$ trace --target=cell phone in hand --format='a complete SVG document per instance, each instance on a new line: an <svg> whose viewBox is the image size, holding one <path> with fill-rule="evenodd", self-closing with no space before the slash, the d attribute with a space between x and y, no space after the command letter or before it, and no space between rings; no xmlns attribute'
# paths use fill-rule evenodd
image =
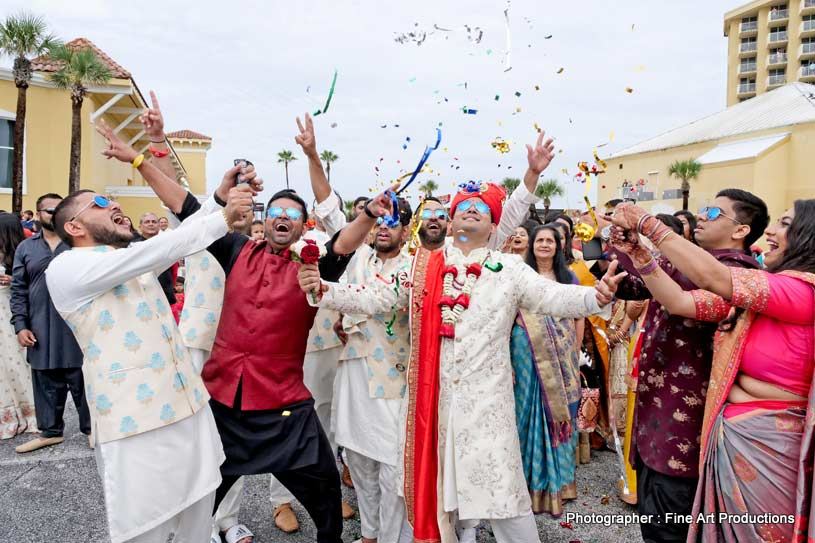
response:
<svg viewBox="0 0 815 543"><path fill-rule="evenodd" d="M600 239L595 238L590 241L582 243L582 247L583 257L585 261L600 260L603 256L603 250L602 243Z"/></svg>
<svg viewBox="0 0 815 543"><path fill-rule="evenodd" d="M238 158L233 161L234 166L242 165L244 167L254 166L252 162L246 159ZM237 184L248 183L239 173L237 177Z"/></svg>

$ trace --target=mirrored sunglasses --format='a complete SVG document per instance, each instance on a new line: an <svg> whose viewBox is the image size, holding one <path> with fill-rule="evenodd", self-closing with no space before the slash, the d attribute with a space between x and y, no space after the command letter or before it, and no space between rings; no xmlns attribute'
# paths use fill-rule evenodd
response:
<svg viewBox="0 0 815 543"><path fill-rule="evenodd" d="M441 220L445 220L448 219L448 215L445 209L437 209L435 210L423 210L421 214L421 220L428 220L434 217Z"/></svg>
<svg viewBox="0 0 815 543"><path fill-rule="evenodd" d="M469 199L460 203L457 207L457 211L462 212L466 212L474 206L477 212L485 215L490 213L490 209L488 205L483 202Z"/></svg>
<svg viewBox="0 0 815 543"><path fill-rule="evenodd" d="M99 195L95 195L93 199L86 205L77 212L68 222L74 221L76 218L92 206L95 206L102 209L108 208L111 204L111 200L103 196Z"/></svg>
<svg viewBox="0 0 815 543"><path fill-rule="evenodd" d="M720 207L711 206L707 206L702 208L699 214L703 217L708 221L714 221L720 217L724 217L732 221L737 224L742 224L739 220L726 214Z"/></svg>
<svg viewBox="0 0 815 543"><path fill-rule="evenodd" d="M267 211L267 217L273 219L281 217L285 213L287 217L291 220L299 220L302 216L302 211L296 208L271 207Z"/></svg>

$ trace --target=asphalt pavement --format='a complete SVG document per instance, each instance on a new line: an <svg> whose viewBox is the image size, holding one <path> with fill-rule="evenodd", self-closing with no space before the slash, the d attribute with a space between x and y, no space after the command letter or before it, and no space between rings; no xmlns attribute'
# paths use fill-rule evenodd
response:
<svg viewBox="0 0 815 543"><path fill-rule="evenodd" d="M14 447L30 439L33 434L25 434L10 440L0 441L0 542L53 543L101 543L109 541L100 479L86 437L79 432L76 413L70 401L66 409L66 439L63 444L24 455L15 454ZM592 452L592 462L577 469L578 499L567 504L564 516L556 520L544 514L536 517L542 543L592 542L597 543L638 543L642 541L637 524L600 524L567 519L567 513L607 515L629 515L635 511L615 497L615 486L619 471L613 452ZM275 529L269 497L269 475L250 476L245 487L240 520L254 532L256 543L302 543L315 541L315 528L299 504L295 504L302 530L290 536ZM344 523L343 542L352 542L361 536L358 516ZM478 543L494 542L488 523L482 523L478 535ZM356 508L354 491L343 487L344 498Z"/></svg>

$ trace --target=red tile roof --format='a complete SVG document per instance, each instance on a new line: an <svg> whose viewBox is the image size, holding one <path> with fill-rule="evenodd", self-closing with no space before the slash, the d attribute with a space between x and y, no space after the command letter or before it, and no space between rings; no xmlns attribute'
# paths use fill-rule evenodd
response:
<svg viewBox="0 0 815 543"><path fill-rule="evenodd" d="M185 129L168 133L167 132L166 136L171 139L192 139L212 141L212 138L206 135L190 130Z"/></svg>
<svg viewBox="0 0 815 543"><path fill-rule="evenodd" d="M131 78L131 74L88 39L80 37L66 43L65 46L73 49L82 49L89 48L106 64L114 78L127 79ZM60 63L51 60L46 54L33 60L32 65L33 70L44 72L56 72L60 67Z"/></svg>

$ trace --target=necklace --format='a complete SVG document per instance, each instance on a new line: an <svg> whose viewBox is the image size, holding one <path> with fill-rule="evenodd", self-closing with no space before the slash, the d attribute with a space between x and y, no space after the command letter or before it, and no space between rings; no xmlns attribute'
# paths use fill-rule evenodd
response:
<svg viewBox="0 0 815 543"><path fill-rule="evenodd" d="M463 313L469 306L471 293L475 283L482 273L482 263L474 262L466 266L465 273L466 277L457 296L454 286L454 281L458 274L458 270L455 266L449 265L444 268L443 275L443 294L439 302L441 307L442 319L440 334L444 338L455 338L455 326Z"/></svg>

